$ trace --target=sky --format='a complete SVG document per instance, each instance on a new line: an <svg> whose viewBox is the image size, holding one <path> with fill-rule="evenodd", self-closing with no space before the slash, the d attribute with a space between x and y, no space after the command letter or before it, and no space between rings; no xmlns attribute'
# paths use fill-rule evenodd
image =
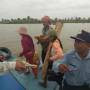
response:
<svg viewBox="0 0 90 90"><path fill-rule="evenodd" d="M39 18L39 20L42 16L47 15L51 17L52 18L56 18L54 17L60 18L77 17L75 16L80 17L90 17L90 0L0 0L0 19L3 18L9 18L7 19L14 18L23 18L29 16L33 18Z"/></svg>

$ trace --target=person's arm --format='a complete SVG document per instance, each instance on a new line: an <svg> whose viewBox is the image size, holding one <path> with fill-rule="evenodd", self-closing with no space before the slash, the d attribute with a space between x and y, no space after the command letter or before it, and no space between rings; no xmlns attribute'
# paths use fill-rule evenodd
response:
<svg viewBox="0 0 90 90"><path fill-rule="evenodd" d="M37 36L34 38L38 40L38 43L45 43L46 41L47 39L48 41L48 36L44 35L40 36Z"/></svg>
<svg viewBox="0 0 90 90"><path fill-rule="evenodd" d="M24 71L26 69L25 64L19 61L15 61L11 62L0 62L0 73L3 73L8 71L11 70Z"/></svg>
<svg viewBox="0 0 90 90"><path fill-rule="evenodd" d="M15 69L16 63L17 62L0 62L0 73L6 72L6 71Z"/></svg>
<svg viewBox="0 0 90 90"><path fill-rule="evenodd" d="M66 56L63 56L65 57L61 60L58 60L53 63L53 69L55 72L59 72L64 73L67 71L69 71L68 66L68 61Z"/></svg>

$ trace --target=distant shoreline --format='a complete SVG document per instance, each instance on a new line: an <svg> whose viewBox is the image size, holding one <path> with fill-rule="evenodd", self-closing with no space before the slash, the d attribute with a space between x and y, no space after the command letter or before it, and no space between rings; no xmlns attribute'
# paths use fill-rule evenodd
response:
<svg viewBox="0 0 90 90"><path fill-rule="evenodd" d="M41 20L42 19L32 18L29 16L28 16L24 18L20 18L12 19L14 18L8 19L4 19L3 17L0 21L0 24L41 24L42 23ZM57 18L51 19L52 24L54 24L58 21L62 22L63 23L90 23L90 17L84 18L86 17L81 18L83 17L73 17L69 18L63 18L65 19Z"/></svg>
<svg viewBox="0 0 90 90"><path fill-rule="evenodd" d="M41 23L0 23L1 24L43 24ZM82 24L86 23L90 23L90 22L63 22L63 24L68 23L78 23L76 24L80 23L84 23ZM54 23L53 25L55 25Z"/></svg>

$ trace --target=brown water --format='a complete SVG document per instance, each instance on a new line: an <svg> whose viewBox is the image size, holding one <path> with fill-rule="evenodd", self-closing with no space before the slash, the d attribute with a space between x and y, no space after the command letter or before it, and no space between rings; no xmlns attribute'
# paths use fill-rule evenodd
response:
<svg viewBox="0 0 90 90"><path fill-rule="evenodd" d="M7 48L11 49L12 52L15 53L15 54L20 52L21 50L20 41L20 37L17 32L17 29L21 26L26 26L28 29L28 33L33 37L34 43L36 40L34 38L35 35L37 35L41 34L42 26L41 24L0 24L0 47L9 47ZM64 50L67 51L69 49L73 48L73 40L69 38L70 36L75 35L81 31L82 29L86 29L85 30L90 32L90 24L86 23L82 24L83 23L75 24L70 23L68 24L64 24L63 28L62 29L61 35L60 37L63 44ZM36 46L36 43L35 44Z"/></svg>

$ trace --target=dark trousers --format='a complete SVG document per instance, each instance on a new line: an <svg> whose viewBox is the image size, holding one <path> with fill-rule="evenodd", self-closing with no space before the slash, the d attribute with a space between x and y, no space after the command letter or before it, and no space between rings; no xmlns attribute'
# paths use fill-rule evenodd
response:
<svg viewBox="0 0 90 90"><path fill-rule="evenodd" d="M42 63L44 63L45 58L47 51L47 49L49 45L49 41L47 41L47 42L42 44L42 56L41 54L42 59Z"/></svg>
<svg viewBox="0 0 90 90"><path fill-rule="evenodd" d="M46 54L47 51L44 49L42 49L42 56L41 54L42 59L42 63L44 63L44 61Z"/></svg>
<svg viewBox="0 0 90 90"><path fill-rule="evenodd" d="M63 90L90 90L89 86L88 85L78 86L74 86L68 85L65 81L64 83ZM60 88L60 90L61 90L61 89Z"/></svg>

